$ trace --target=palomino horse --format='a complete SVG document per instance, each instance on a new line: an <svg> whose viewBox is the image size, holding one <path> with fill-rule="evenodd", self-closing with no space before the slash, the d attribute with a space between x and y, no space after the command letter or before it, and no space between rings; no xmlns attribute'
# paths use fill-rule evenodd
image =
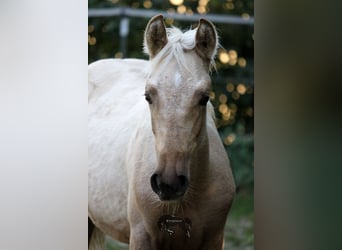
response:
<svg viewBox="0 0 342 250"><path fill-rule="evenodd" d="M88 206L90 219L95 226L89 248L97 249L96 243L102 234L107 234L120 241L129 243L129 249L188 249L222 249L224 240L224 226L235 192L235 186L228 158L215 126L212 105L208 101L211 82L208 72L213 64L218 44L216 30L211 22L201 19L197 28L184 33L176 28L165 28L162 15L151 18L146 28L143 47L150 57L149 61L133 59L116 60L112 59L100 60L89 65L89 202Z"/></svg>

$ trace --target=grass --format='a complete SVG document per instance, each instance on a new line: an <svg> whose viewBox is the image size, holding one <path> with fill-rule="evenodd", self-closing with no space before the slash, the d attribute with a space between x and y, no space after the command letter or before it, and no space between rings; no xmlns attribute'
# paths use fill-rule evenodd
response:
<svg viewBox="0 0 342 250"><path fill-rule="evenodd" d="M252 191L248 190L241 190L236 196L233 203L230 213L229 213L225 228L225 239L226 243L225 245L225 249L236 250L247 250L254 249L254 199Z"/></svg>
<svg viewBox="0 0 342 250"><path fill-rule="evenodd" d="M250 250L254 249L254 199L252 190L245 189L238 192L235 197L230 213L229 213L225 228L225 250ZM108 236L106 239L106 250L127 250L128 246L125 244L119 243L115 241Z"/></svg>

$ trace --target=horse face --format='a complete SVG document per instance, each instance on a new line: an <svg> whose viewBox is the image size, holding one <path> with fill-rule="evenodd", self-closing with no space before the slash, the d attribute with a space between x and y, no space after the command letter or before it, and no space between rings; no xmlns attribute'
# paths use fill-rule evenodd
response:
<svg viewBox="0 0 342 250"><path fill-rule="evenodd" d="M183 38L179 33L174 36L171 32L167 38L163 20L159 15L150 21L145 32L145 47L149 53L152 60L157 60L146 84L145 97L150 107L152 128L155 139L155 145L158 162L157 168L151 178L151 187L161 200L175 200L180 198L186 193L190 178L190 166L196 164L192 160L202 142L206 137L206 111L209 98L210 80L208 69L212 55L216 50L216 33L211 23L207 21L202 21L192 38L185 33ZM190 43L193 43L193 49L188 49ZM186 41L182 45L182 39Z"/></svg>
<svg viewBox="0 0 342 250"><path fill-rule="evenodd" d="M162 200L176 199L184 195L188 185L189 176L189 172L192 156L196 151L206 133L206 109L209 96L209 89L210 83L209 79L194 81L188 76L176 71L176 73L165 72L158 75L155 82L152 78L146 86L146 98L149 103L151 114L152 131L155 137L155 146L157 154L158 166L154 175L152 176L151 183L153 190L159 195Z"/></svg>

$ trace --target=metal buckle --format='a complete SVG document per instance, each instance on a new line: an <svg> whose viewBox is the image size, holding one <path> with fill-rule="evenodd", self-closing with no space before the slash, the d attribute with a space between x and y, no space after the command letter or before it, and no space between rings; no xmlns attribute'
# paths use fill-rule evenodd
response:
<svg viewBox="0 0 342 250"><path fill-rule="evenodd" d="M192 225L191 221L189 218L185 218L177 217L173 215L164 215L159 218L157 225L158 224L159 231L168 233L170 237L175 233L177 227L181 228L184 232L186 237L189 238L191 237L190 233Z"/></svg>

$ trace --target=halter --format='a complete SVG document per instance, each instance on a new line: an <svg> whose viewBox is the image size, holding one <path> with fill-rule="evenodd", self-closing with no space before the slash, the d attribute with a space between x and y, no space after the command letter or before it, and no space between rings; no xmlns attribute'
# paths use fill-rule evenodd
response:
<svg viewBox="0 0 342 250"><path fill-rule="evenodd" d="M185 218L177 217L173 215L164 215L159 218L157 225L158 224L159 231L168 233L170 237L174 234L176 229L174 228L178 227L184 231L186 238L190 238L190 232L192 225L191 221L189 218Z"/></svg>

